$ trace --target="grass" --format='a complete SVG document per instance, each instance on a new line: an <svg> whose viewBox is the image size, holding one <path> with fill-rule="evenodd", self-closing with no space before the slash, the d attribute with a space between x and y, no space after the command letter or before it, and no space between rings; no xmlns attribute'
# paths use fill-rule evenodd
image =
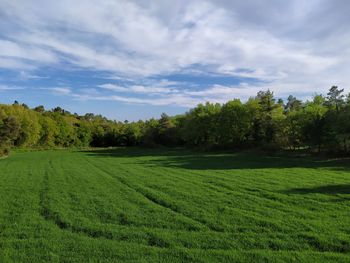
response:
<svg viewBox="0 0 350 263"><path fill-rule="evenodd" d="M116 150L18 152L0 162L0 262L233 262L350 262L350 160L320 160L308 158L264 157L246 153L235 154L203 153L179 150L114 149Z"/></svg>

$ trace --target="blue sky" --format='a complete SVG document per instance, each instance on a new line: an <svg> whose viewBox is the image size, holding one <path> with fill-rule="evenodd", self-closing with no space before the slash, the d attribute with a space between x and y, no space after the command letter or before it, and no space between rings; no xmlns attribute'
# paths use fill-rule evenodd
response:
<svg viewBox="0 0 350 263"><path fill-rule="evenodd" d="M0 0L0 103L12 103L15 99L30 106L43 105L48 109L58 106L80 114L90 112L102 114L112 119L133 120L157 117L163 112L171 114L182 113L199 103L207 101L223 103L234 98L245 100L260 90L272 89L277 97L286 98L290 93L306 100L316 93L324 93L333 85L338 85L348 91L350 71L350 3L346 0L293 0L247 1L223 0L133 1L91 0Z"/></svg>

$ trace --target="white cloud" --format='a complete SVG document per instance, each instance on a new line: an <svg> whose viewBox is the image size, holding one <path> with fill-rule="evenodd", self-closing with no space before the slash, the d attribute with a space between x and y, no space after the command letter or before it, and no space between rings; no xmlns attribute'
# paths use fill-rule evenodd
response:
<svg viewBox="0 0 350 263"><path fill-rule="evenodd" d="M103 89L119 92L128 92L129 89L128 88L113 84L107 83L106 84L102 84L97 87L99 87Z"/></svg>
<svg viewBox="0 0 350 263"><path fill-rule="evenodd" d="M133 93L148 94L154 94L175 93L179 91L175 89L167 87L167 86L171 85L167 82L162 81L156 86L149 85L151 86L137 85L131 85L127 87L125 87L118 85L108 83L100 85L99 86L100 88L117 92Z"/></svg>
<svg viewBox="0 0 350 263"><path fill-rule="evenodd" d="M29 72L24 71L20 71L19 74L19 78L22 80L38 79L45 79L49 77L41 76L37 75L29 73Z"/></svg>
<svg viewBox="0 0 350 263"><path fill-rule="evenodd" d="M292 92L307 94L324 91L333 84L338 84L345 88L350 86L350 31L348 27L350 6L348 1L303 0L262 2L256 1L200 0L167 2L157 0L150 2L139 1L87 0L68 1L38 0L19 1L3 0L0 4L0 8L3 19L7 21L6 27L0 27L6 39L0 39L0 67L28 71L52 65L67 67L72 66L85 69L108 72L111 79L130 81L137 79L137 83L119 85L108 83L100 85L99 89L123 93L144 94L144 98L128 98L116 96L112 100L120 101L158 105L172 104L177 105L191 105L201 99L210 99L220 101L234 96L243 98L254 95L257 90L269 88L282 95ZM206 67L210 68L210 73L227 75L244 78L254 78L265 82L264 86L260 85L213 86L202 90L183 90L179 88L181 84L164 79L157 82L146 82L150 77L166 75L181 72L190 68L194 71L199 70L195 65L202 65L206 74ZM62 94L72 94L71 89L57 88L56 92ZM158 94L158 97L148 98L149 94ZM27 76L36 76L29 72Z"/></svg>
<svg viewBox="0 0 350 263"><path fill-rule="evenodd" d="M50 51L43 49L39 47L35 47L22 44L14 43L16 42L5 40L1 40L0 38L0 56L3 57L31 60L37 62L48 63L52 63L56 62L56 58L54 54Z"/></svg>
<svg viewBox="0 0 350 263"><path fill-rule="evenodd" d="M171 94L170 96L154 98L139 98L127 96L120 96L116 95L108 96L93 96L86 94L73 94L73 97L78 100L86 100L109 101L116 101L125 103L136 104L153 105L157 106L172 105L183 107L191 107L196 105L201 102L197 99L181 94Z"/></svg>
<svg viewBox="0 0 350 263"><path fill-rule="evenodd" d="M23 87L11 86L4 85L0 85L0 91L6 91L17 90L21 90L25 89Z"/></svg>
<svg viewBox="0 0 350 263"><path fill-rule="evenodd" d="M72 93L72 90L68 87L52 87L48 88L42 88L43 90L47 90L55 94L60 95L68 95Z"/></svg>
<svg viewBox="0 0 350 263"><path fill-rule="evenodd" d="M0 68L14 70L24 70L22 69L28 70L32 70L36 69L36 67L27 63L24 61L19 60L15 58L0 57Z"/></svg>
<svg viewBox="0 0 350 263"><path fill-rule="evenodd" d="M257 86L241 87L243 86L229 86L215 85L211 87L203 90L193 91L187 91L184 93L190 96L191 96L203 98L220 99L226 100L237 98L245 98L250 96L254 96L261 88Z"/></svg>
<svg viewBox="0 0 350 263"><path fill-rule="evenodd" d="M310 99L312 95L323 92L323 88L315 83L311 88L308 84L302 83L295 83L287 84L275 82L277 83L263 84L264 83L254 84L242 83L238 85L234 86L214 85L204 89L193 90L189 89L179 89L171 93L161 93L156 91L143 92L147 87L141 86L140 90L135 90L135 86L126 87L122 87L112 84L105 84L98 86L101 88L123 93L134 94L134 96L129 96L111 95L107 96L97 92L97 91L93 94L83 91L80 93L66 94L80 100L114 101L132 104L139 104L161 106L170 105L188 108L196 106L200 103L209 102L222 104L230 100L239 99L245 101L254 96L260 91L269 89L274 92L275 97L280 98L285 98L291 94L297 95L301 99ZM134 97L140 94L141 93L145 96L139 97ZM310 89L314 91L311 94L309 91Z"/></svg>
<svg viewBox="0 0 350 263"><path fill-rule="evenodd" d="M140 85L132 85L134 86L130 86L129 89L131 92L140 93L169 93L176 92L176 90L170 88L164 87L148 87Z"/></svg>

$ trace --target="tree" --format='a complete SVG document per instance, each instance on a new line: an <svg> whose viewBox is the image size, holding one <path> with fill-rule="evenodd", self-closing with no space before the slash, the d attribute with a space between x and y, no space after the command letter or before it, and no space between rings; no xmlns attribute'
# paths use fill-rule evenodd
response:
<svg viewBox="0 0 350 263"><path fill-rule="evenodd" d="M287 104L286 104L284 109L288 112L292 111L296 111L300 110L302 106L302 102L295 97L291 95L289 95L289 97L287 99Z"/></svg>
<svg viewBox="0 0 350 263"><path fill-rule="evenodd" d="M3 155L7 155L12 144L13 144L14 140L16 140L19 135L20 131L20 125L17 119L13 116L7 116L9 117L5 117L1 122L0 120L0 156Z"/></svg>
<svg viewBox="0 0 350 263"><path fill-rule="evenodd" d="M47 116L42 116L39 120L41 126L39 143L41 146L54 147L56 138L59 134L59 129L56 122L51 118Z"/></svg>
<svg viewBox="0 0 350 263"><path fill-rule="evenodd" d="M258 111L255 114L253 125L253 137L256 143L261 143L267 145L271 145L275 138L276 130L276 124L273 118L273 113L276 109L281 108L281 105L275 103L275 100L273 94L274 93L269 90L265 91L259 91L256 97L259 107ZM280 113L280 111L277 112Z"/></svg>
<svg viewBox="0 0 350 263"><path fill-rule="evenodd" d="M281 105L280 106L284 107L284 102L282 98L279 98L277 102L277 104Z"/></svg>
<svg viewBox="0 0 350 263"><path fill-rule="evenodd" d="M184 140L189 144L197 146L201 146L206 148L210 148L218 143L218 137L219 139L218 131L219 125L218 127L219 116L221 108L221 104L213 104L208 102L205 104L200 104L186 114L185 123L182 132Z"/></svg>
<svg viewBox="0 0 350 263"><path fill-rule="evenodd" d="M172 119L166 114L164 113L162 113L160 120L159 118L159 123L158 130L159 128L157 142L162 145L170 146L175 144L177 139L176 136L175 126Z"/></svg>
<svg viewBox="0 0 350 263"><path fill-rule="evenodd" d="M164 133L164 132L172 127L173 127L173 125L170 118L166 113L162 113L161 116L161 118L159 120L159 125L160 133Z"/></svg>
<svg viewBox="0 0 350 263"><path fill-rule="evenodd" d="M269 113L270 112L276 107L275 105L275 101L273 93L269 90L265 91L260 91L258 92L256 97L258 100L261 107L262 111Z"/></svg>
<svg viewBox="0 0 350 263"><path fill-rule="evenodd" d="M34 111L41 113L44 113L45 111L45 109L43 105L40 105L36 107L35 106Z"/></svg>
<svg viewBox="0 0 350 263"><path fill-rule="evenodd" d="M75 131L77 139L76 143L74 144L77 146L84 147L88 147L90 144L92 140L92 134L90 126L89 124L84 122L80 122L75 124Z"/></svg>
<svg viewBox="0 0 350 263"><path fill-rule="evenodd" d="M58 130L57 136L55 138L55 145L62 147L69 147L74 145L77 139L74 126L73 123L70 123L69 120L58 111L56 111L51 115L57 124Z"/></svg>
<svg viewBox="0 0 350 263"><path fill-rule="evenodd" d="M142 141L144 145L153 147L157 144L157 140L159 137L159 121L153 118L151 118L151 119L145 122L145 128L143 136Z"/></svg>
<svg viewBox="0 0 350 263"><path fill-rule="evenodd" d="M219 122L219 127L218 131L219 135L219 140L221 145L234 146L241 146L247 139L252 121L251 120L251 116L246 106L242 104L240 100L236 99L237 100L230 101L223 105L220 113Z"/></svg>
<svg viewBox="0 0 350 263"><path fill-rule="evenodd" d="M349 105L350 105L350 93L348 93L348 95L346 97L346 104Z"/></svg>
<svg viewBox="0 0 350 263"><path fill-rule="evenodd" d="M144 128L144 124L142 121L141 121L129 123L126 125L122 125L122 134L123 142L120 144L128 146L133 146L139 144L141 139L142 133L142 129Z"/></svg>
<svg viewBox="0 0 350 263"><path fill-rule="evenodd" d="M306 143L310 146L316 146L320 153L321 149L325 136L325 115L328 109L324 105L325 100L322 95L315 95L312 102L307 102L304 109L304 118L305 122L303 126L303 132L305 139Z"/></svg>
<svg viewBox="0 0 350 263"><path fill-rule="evenodd" d="M344 89L339 89L338 86L332 86L327 94L326 103L327 106L335 108L338 113L341 106L342 107L344 104L344 95L342 94L344 91Z"/></svg>
<svg viewBox="0 0 350 263"><path fill-rule="evenodd" d="M287 145L289 148L294 150L302 146L304 138L303 129L305 123L304 116L303 112L300 110L294 110L289 112L288 113L285 120L285 121L282 125L284 128L284 136L286 137L287 141Z"/></svg>
<svg viewBox="0 0 350 263"><path fill-rule="evenodd" d="M340 112L339 113L334 124L335 125L330 126L333 128L333 134L340 147L345 153L348 152L350 143L350 105L348 105L345 109Z"/></svg>
<svg viewBox="0 0 350 263"><path fill-rule="evenodd" d="M76 113L73 114L59 107L47 112L42 105L30 109L24 104L16 102L11 105L0 105L0 148L7 149L11 146L26 148L33 147L84 147L89 146L98 147L143 145L152 146L160 145L171 146L185 145L206 148L219 147L223 148L234 147L238 148L256 147L268 149L296 149L301 147L320 150L349 152L350 142L350 94L345 98L343 90L334 85L329 91L326 98L321 95L314 96L313 100L304 103L290 94L285 104L281 98L276 102L273 94L270 90L258 92L256 96L250 98L245 104L237 99L228 102L222 105L217 103L208 103L198 105L184 114L172 117L163 113L159 119L151 119L146 121L130 122L112 121L102 116L90 113L80 116Z"/></svg>
<svg viewBox="0 0 350 263"><path fill-rule="evenodd" d="M68 113L70 112L65 111L65 110L58 106L59 107L54 107L56 108L52 109L52 112L62 114L60 115L64 115L66 113L70 114Z"/></svg>
<svg viewBox="0 0 350 263"><path fill-rule="evenodd" d="M40 137L40 130L41 128L39 122L39 115L35 112L18 104L16 104L5 108L5 112L7 112L7 115L11 115L15 117L18 121L20 125L20 133L14 142L14 145L18 147L32 147L38 144Z"/></svg>

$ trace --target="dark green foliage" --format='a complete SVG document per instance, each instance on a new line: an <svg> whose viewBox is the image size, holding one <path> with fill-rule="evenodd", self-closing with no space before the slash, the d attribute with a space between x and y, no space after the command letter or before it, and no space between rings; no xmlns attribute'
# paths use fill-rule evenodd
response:
<svg viewBox="0 0 350 263"><path fill-rule="evenodd" d="M2 121L0 118L0 157L4 155L8 155L13 142L17 139L20 133L20 125L18 121L15 117L11 116L7 116L2 119Z"/></svg>
<svg viewBox="0 0 350 263"><path fill-rule="evenodd" d="M188 145L192 145L206 147L217 144L219 137L218 130L220 129L219 124L219 118L221 109L221 105L207 102L206 104L200 104L195 108L190 110L186 115L184 119L184 123L182 132L184 140Z"/></svg>
<svg viewBox="0 0 350 263"><path fill-rule="evenodd" d="M44 113L45 111L45 109L43 105L40 105L36 107L35 106L34 111L36 111L40 113Z"/></svg>
<svg viewBox="0 0 350 263"><path fill-rule="evenodd" d="M290 95L287 100L287 104L285 106L285 110L288 111L296 111L300 110L300 109L302 106L302 102L295 97L291 95Z"/></svg>
<svg viewBox="0 0 350 263"><path fill-rule="evenodd" d="M344 89L338 89L338 87L336 86L332 86L327 94L327 100L326 105L327 105L336 109L336 111L339 111L340 107L342 107L344 104L344 98L345 96L343 95Z"/></svg>
<svg viewBox="0 0 350 263"><path fill-rule="evenodd" d="M246 106L242 104L240 100L233 100L223 105L220 113L218 135L219 133L219 141L220 145L225 146L238 147L243 145L247 141L250 129L251 129L251 121L252 117Z"/></svg>
<svg viewBox="0 0 350 263"><path fill-rule="evenodd" d="M290 94L285 105L282 99L276 100L270 90L258 92L257 96L250 99L244 103L237 99L228 102L222 105L210 103L200 104L184 114L173 117L163 113L159 119L151 119L146 121L128 122L111 121L102 116L88 113L83 116L71 113L59 107L47 112L42 105L31 110L27 106L16 101L13 105L0 105L0 122L11 115L19 122L19 133L11 138L2 138L7 144L22 148L37 147L89 147L132 146L142 145L152 147L161 145L168 146L192 146L205 149L222 148L236 149L259 148L272 150L281 149L305 149L318 152L324 151L338 153L349 153L350 143L350 110L349 95L344 97L343 90L333 85L325 98L321 95L315 95L312 101L303 102Z"/></svg>

